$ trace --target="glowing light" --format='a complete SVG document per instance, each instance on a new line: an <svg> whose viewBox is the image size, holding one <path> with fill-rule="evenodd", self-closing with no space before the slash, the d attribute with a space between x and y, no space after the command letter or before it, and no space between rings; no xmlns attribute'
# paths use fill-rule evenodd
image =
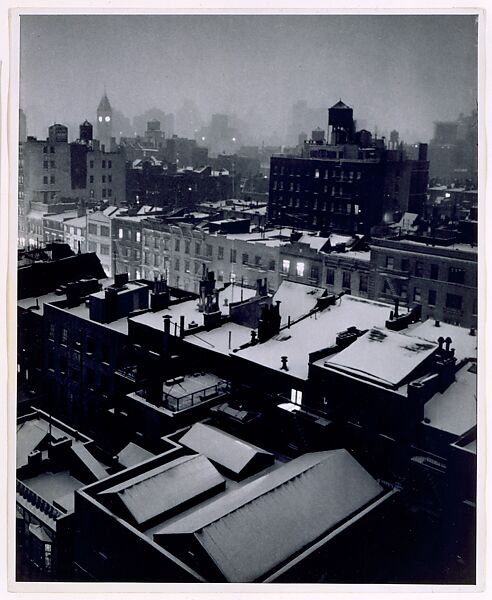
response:
<svg viewBox="0 0 492 600"><path fill-rule="evenodd" d="M109 122L111 118L109 117L111 116L106 116L105 119L106 122Z"/></svg>
<svg viewBox="0 0 492 600"><path fill-rule="evenodd" d="M201 140L204 141L205 141L205 137L202 136Z"/></svg>
<svg viewBox="0 0 492 600"><path fill-rule="evenodd" d="M99 122L102 122L103 119L102 116L99 116L98 119Z"/></svg>

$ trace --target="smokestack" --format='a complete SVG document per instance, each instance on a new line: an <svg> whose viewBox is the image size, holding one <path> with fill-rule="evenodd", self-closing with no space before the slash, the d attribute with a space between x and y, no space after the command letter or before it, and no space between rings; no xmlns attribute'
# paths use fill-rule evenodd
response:
<svg viewBox="0 0 492 600"><path fill-rule="evenodd" d="M180 338L182 338L184 337L185 329L185 317L184 315L180 315Z"/></svg>

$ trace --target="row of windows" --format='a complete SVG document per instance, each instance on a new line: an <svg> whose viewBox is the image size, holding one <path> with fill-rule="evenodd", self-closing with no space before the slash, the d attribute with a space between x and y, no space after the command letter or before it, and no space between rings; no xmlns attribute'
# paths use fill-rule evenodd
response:
<svg viewBox="0 0 492 600"><path fill-rule="evenodd" d="M55 147L51 146L49 148L46 146L44 146L43 149L43 153L46 154L48 153L48 149L51 154L54 154L55 152Z"/></svg>
<svg viewBox="0 0 492 600"><path fill-rule="evenodd" d="M110 246L106 244L100 244L100 247L99 254L104 256L108 256L110 253ZM98 252L97 246L99 245L95 242L88 241L88 251L91 252Z"/></svg>
<svg viewBox="0 0 492 600"><path fill-rule="evenodd" d="M50 161L44 161L43 164L43 168L46 169L50 168L54 168L56 167L54 159Z"/></svg>
<svg viewBox="0 0 492 600"><path fill-rule="evenodd" d="M88 226L88 233L92 235L98 235L98 230L100 231L99 235L103 237L110 237L110 230L109 226L103 225L98 226L96 223L89 223Z"/></svg>
<svg viewBox="0 0 492 600"><path fill-rule="evenodd" d="M301 186L298 182L295 186L293 182L290 182L289 187L284 187L283 181L278 182L274 179L272 188L275 192L276 190L281 191L289 191L294 192L301 193ZM330 190L331 196L343 196L346 189L341 185L336 186L332 185ZM323 193L328 193L329 189L329 185L323 185ZM308 187L304 191L309 192L311 191ZM317 193L315 190L313 193ZM352 193L351 191L348 193Z"/></svg>
<svg viewBox="0 0 492 600"><path fill-rule="evenodd" d="M452 266L448 268L447 281L451 283L463 284L465 281L465 269ZM414 265L414 270L413 272L416 277L424 277L425 269L425 264L421 261L416 261ZM440 275L439 264L431 263L429 271L429 278L433 280L438 280ZM402 258L400 262L400 269L404 272L410 272L410 263L409 259ZM386 269L395 269L395 258L391 256L386 256Z"/></svg>
<svg viewBox="0 0 492 600"><path fill-rule="evenodd" d="M102 175L101 178L102 183L106 183L106 180L109 184L110 183L112 182L112 175ZM90 175L89 177L89 181L90 183L94 183L94 175Z"/></svg>
<svg viewBox="0 0 492 600"><path fill-rule="evenodd" d="M48 332L48 339L54 342L58 342L64 346L72 346L77 349L72 355L73 362L77 362L80 358L78 351L82 346L83 338L81 329L73 329L69 331L68 327L64 326L57 326L53 323L49 323ZM109 363L110 355L109 344L101 343L91 336L87 335L85 338L85 350L87 354L95 354L100 351L101 362Z"/></svg>
<svg viewBox="0 0 492 600"><path fill-rule="evenodd" d="M110 160L102 160L101 162L101 166L103 169L106 168L111 169L112 167L112 161ZM89 166L91 169L94 168L94 160L90 160L89 162Z"/></svg>
<svg viewBox="0 0 492 600"><path fill-rule="evenodd" d="M359 204L353 204L350 202L338 202L332 201L329 203L325 200L319 200L315 197L314 199L308 198L304 198L303 205L306 208L310 208L313 210L317 210L321 209L325 213L329 209L330 213L339 213L354 214L358 215L362 212L360 208ZM290 196L286 204L290 207L294 207L299 208L301 205L301 201L299 197L294 198ZM273 204L281 204L284 198L280 195L277 199L273 198Z"/></svg>
<svg viewBox="0 0 492 600"><path fill-rule="evenodd" d="M302 170L290 170L283 166L279 167L276 163L273 167L273 175L284 175L300 177L303 176L308 177L312 177L316 179L320 178L321 176L325 179L330 178L330 169L322 169L317 168L312 171ZM362 171L352 171L354 170L347 171L332 169L331 172L331 177L349 181L355 180L360 180L362 177Z"/></svg>
<svg viewBox="0 0 492 600"><path fill-rule="evenodd" d="M53 175L48 178L48 176L43 176L43 184L46 185L49 183L50 185L55 184L56 181L54 176Z"/></svg>
<svg viewBox="0 0 492 600"><path fill-rule="evenodd" d="M160 267L162 263L163 268L167 270L169 267L169 257L163 256L145 251L144 254L144 264L148 266ZM196 261L184 260L184 268L185 272L191 272L189 264L194 263L194 273L198 275L201 271L202 265L201 261ZM276 270L276 260L268 260L268 270L272 271ZM261 267L262 261L262 256L255 256L255 266ZM174 258L174 269L178 271L180 268L180 258ZM231 263L236 263L237 253L236 255L236 250L231 250ZM242 254L242 264L249 264L249 256L246 254ZM139 258L140 253L135 250L134 255L135 259ZM219 247L222 251L222 260L223 258L223 247ZM127 257L129 254L129 249L125 249L128 250Z"/></svg>

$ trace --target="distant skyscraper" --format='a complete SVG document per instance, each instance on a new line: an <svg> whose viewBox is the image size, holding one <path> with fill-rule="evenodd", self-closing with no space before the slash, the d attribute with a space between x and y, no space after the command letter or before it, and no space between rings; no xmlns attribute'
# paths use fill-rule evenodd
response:
<svg viewBox="0 0 492 600"><path fill-rule="evenodd" d="M111 150L112 138L112 108L105 92L97 109L97 137L104 150L108 152Z"/></svg>
<svg viewBox="0 0 492 600"><path fill-rule="evenodd" d="M20 107L19 110L19 142L25 142L27 138L27 122L25 113Z"/></svg>

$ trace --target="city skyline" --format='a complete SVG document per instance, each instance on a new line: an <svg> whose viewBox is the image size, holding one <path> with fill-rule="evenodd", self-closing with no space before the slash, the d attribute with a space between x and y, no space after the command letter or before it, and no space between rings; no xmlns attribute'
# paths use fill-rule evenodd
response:
<svg viewBox="0 0 492 600"><path fill-rule="evenodd" d="M75 127L74 115L80 115L79 121L92 118L102 93L106 90L113 107L131 119L153 107L175 114L188 98L195 103L205 123L213 113L224 112L234 114L249 126L249 138L259 142L274 135L284 142L293 104L303 98L311 109L327 108L340 98L357 110L359 126L387 135L391 129L399 129L401 138L411 142L431 139L434 121L456 119L460 113L468 114L477 106L477 28L474 15L384 15L380 16L344 15L291 16L169 15L150 16L78 15L37 16L23 15L21 21L21 106L27 111L29 135L44 136L48 125L56 121ZM82 85L77 73L87 73L87 85ZM63 96L53 81L63 86ZM178 119L175 132L181 133ZM315 124L325 129L325 122ZM442 93L451 88L454 94Z"/></svg>

